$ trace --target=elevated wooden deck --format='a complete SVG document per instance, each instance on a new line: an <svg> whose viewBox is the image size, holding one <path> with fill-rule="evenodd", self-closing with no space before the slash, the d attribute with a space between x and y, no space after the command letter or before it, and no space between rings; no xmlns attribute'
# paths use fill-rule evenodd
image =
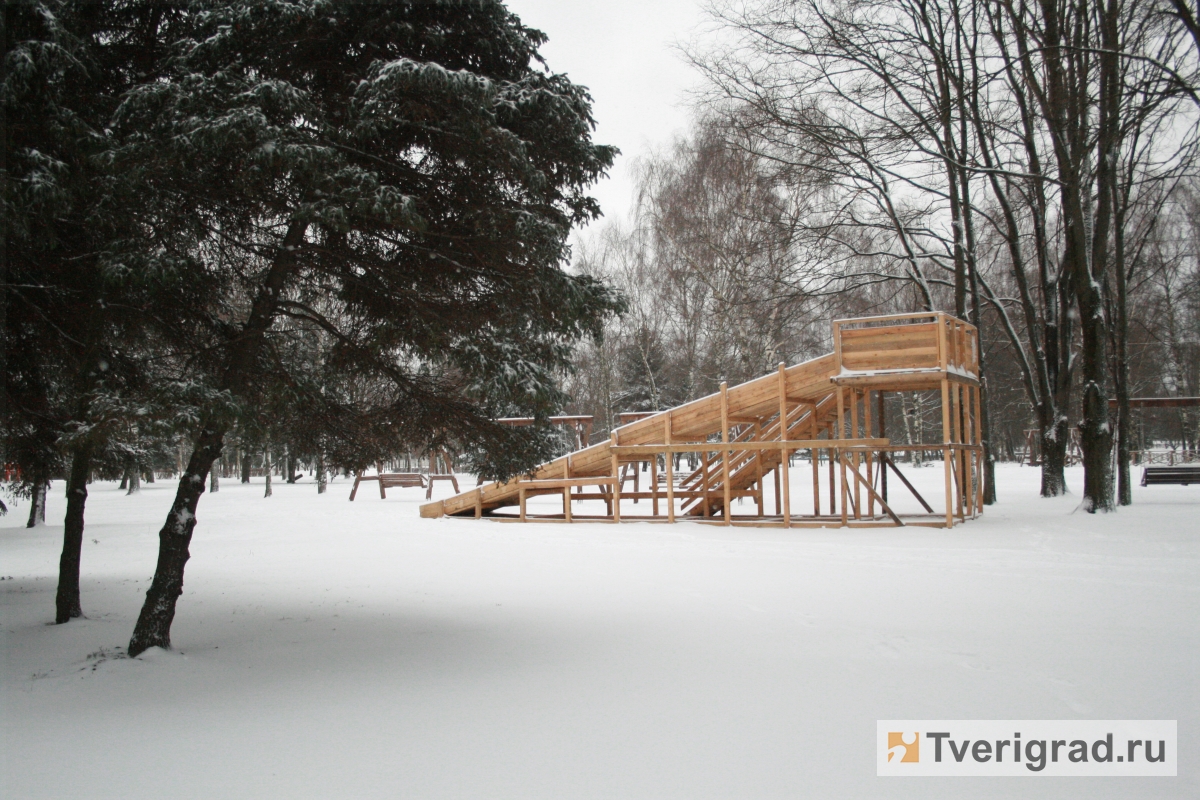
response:
<svg viewBox="0 0 1200 800"><path fill-rule="evenodd" d="M939 445L946 462L945 514L937 513L920 497L931 517L909 521L948 525L980 512L982 452L978 427L978 342L976 328L942 312L840 320L833 323L834 352L778 371L685 404L637 420L612 431L610 439L541 465L526 476L488 484L421 507L422 516L488 516L505 507L518 506L520 519L527 520L526 500L536 495L557 494L563 496L563 511L552 518L573 522L572 501L602 499L608 512L600 518L620 522L624 501L650 500L652 519L675 520L677 516L700 517L732 525L730 503L734 497L753 497L757 504L756 524L803 525L906 524L887 504L886 469L896 470L887 453L911 446L893 446L886 437L879 414L872 418L872 400L889 391L941 390L944 441ZM814 496L813 514L801 518L791 514L789 472L778 467L797 450L812 451ZM840 474L840 491L831 491L824 515L815 471L822 454L830 469L830 487ZM675 455L681 453L699 453L700 467L676 478ZM626 491L630 464L636 477L642 464L649 464L650 488ZM764 509L764 483L770 475L776 484L774 514Z"/></svg>

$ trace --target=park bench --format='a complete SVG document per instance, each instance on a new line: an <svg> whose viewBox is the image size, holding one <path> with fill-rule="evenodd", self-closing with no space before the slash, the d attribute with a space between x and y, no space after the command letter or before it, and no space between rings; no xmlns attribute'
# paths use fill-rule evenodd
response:
<svg viewBox="0 0 1200 800"><path fill-rule="evenodd" d="M452 483L455 494L460 492L459 486L455 475L450 473L446 474L431 474L426 476L428 480L426 498L428 501L432 496L433 486L434 482L439 480L448 481Z"/></svg>
<svg viewBox="0 0 1200 800"><path fill-rule="evenodd" d="M1178 465L1176 466L1148 466L1144 468L1141 486L1147 486L1153 484L1180 484L1186 486L1193 482L1200 483L1200 465Z"/></svg>
<svg viewBox="0 0 1200 800"><path fill-rule="evenodd" d="M366 476L359 472L356 476L349 500L354 501L360 482L373 481L378 481L381 498L386 499L386 488L421 487L426 487L425 476L419 473L385 473L381 472L374 476Z"/></svg>

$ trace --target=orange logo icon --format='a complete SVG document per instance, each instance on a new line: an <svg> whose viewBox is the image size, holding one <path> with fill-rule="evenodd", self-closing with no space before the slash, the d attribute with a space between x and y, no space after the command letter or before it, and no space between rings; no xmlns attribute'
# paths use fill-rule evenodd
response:
<svg viewBox="0 0 1200 800"><path fill-rule="evenodd" d="M919 734L915 732L910 733L896 732L888 732L888 762L897 761L901 763L919 763Z"/></svg>

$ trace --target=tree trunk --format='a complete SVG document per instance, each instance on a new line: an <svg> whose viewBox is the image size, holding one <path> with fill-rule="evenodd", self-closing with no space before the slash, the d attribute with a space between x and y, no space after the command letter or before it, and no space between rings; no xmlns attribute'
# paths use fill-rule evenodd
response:
<svg viewBox="0 0 1200 800"><path fill-rule="evenodd" d="M210 493L215 493L219 491L219 477L217 464L215 464L210 466L209 480L209 489Z"/></svg>
<svg viewBox="0 0 1200 800"><path fill-rule="evenodd" d="M271 458L269 443L264 450L263 461L265 477L265 489L264 498L271 497L273 493L272 488L272 478L273 466Z"/></svg>
<svg viewBox="0 0 1200 800"><path fill-rule="evenodd" d="M122 491L127 490L129 486L130 470L128 466L123 471L118 489Z"/></svg>
<svg viewBox="0 0 1200 800"><path fill-rule="evenodd" d="M146 483L151 484L155 483L155 476L154 471L152 468L145 471L144 476Z"/></svg>
<svg viewBox="0 0 1200 800"><path fill-rule="evenodd" d="M36 480L32 489L30 512L26 528L31 528L45 524L45 516L48 486L44 480Z"/></svg>
<svg viewBox="0 0 1200 800"><path fill-rule="evenodd" d="M196 447L178 485L175 501L159 534L160 550L154 579L148 592L128 647L128 654L133 657L153 646L170 647L170 629L177 601L182 591L185 564L189 556L188 548L195 523L195 511L213 462L220 456L225 430L210 421L204 425L196 443ZM256 294L249 315L239 335L230 343L220 387L238 397L251 386L262 347L277 310L278 298L297 266L297 252L304 240L307 223L293 220L289 224L268 272Z"/></svg>
<svg viewBox="0 0 1200 800"><path fill-rule="evenodd" d="M1065 466L1069 435L1068 422L1065 416L1058 414L1056 409L1051 403L1043 403L1039 408L1041 463L1041 497L1057 497L1067 493L1067 485L1065 479Z"/></svg>
<svg viewBox="0 0 1200 800"><path fill-rule="evenodd" d="M251 482L251 478L252 462L250 452L246 450L242 453L241 464L241 483L248 484Z"/></svg>
<svg viewBox="0 0 1200 800"><path fill-rule="evenodd" d="M56 598L56 624L66 623L72 618L82 616L80 592L80 568L84 523L84 511L88 493L86 488L91 466L91 445L86 443L75 448L67 485L67 508L64 522L63 547L60 559L58 584Z"/></svg>
<svg viewBox="0 0 1200 800"><path fill-rule="evenodd" d="M155 574L127 649L128 655L133 658L151 647L170 648L170 627L174 616L176 603L183 590L184 567L189 557L189 547L196 521L195 512L212 464L221 453L224 429L209 423L199 436L191 458L181 478L174 503L159 536L160 549Z"/></svg>
<svg viewBox="0 0 1200 800"><path fill-rule="evenodd" d="M140 492L140 471L136 463L133 463L127 468L128 482L127 496Z"/></svg>
<svg viewBox="0 0 1200 800"><path fill-rule="evenodd" d="M316 459L316 467L317 488L318 494L322 494L326 492L328 484L328 478L323 449L318 449Z"/></svg>
<svg viewBox="0 0 1200 800"><path fill-rule="evenodd" d="M1132 487L1130 474L1132 419L1129 397L1128 326L1127 295L1127 281L1125 273L1123 240L1124 214L1118 213L1115 228L1116 239L1115 270L1117 295L1115 336L1116 366L1114 386L1118 408L1117 435L1118 505L1132 505Z"/></svg>

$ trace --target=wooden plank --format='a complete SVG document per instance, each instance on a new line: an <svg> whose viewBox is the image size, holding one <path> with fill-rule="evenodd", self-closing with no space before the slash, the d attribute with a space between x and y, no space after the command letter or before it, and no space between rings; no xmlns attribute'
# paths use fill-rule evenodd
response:
<svg viewBox="0 0 1200 800"><path fill-rule="evenodd" d="M898 370L911 370L937 367L937 354L934 348L917 348L887 352L883 351L873 351L861 353L845 354L842 364L845 369L859 371Z"/></svg>

